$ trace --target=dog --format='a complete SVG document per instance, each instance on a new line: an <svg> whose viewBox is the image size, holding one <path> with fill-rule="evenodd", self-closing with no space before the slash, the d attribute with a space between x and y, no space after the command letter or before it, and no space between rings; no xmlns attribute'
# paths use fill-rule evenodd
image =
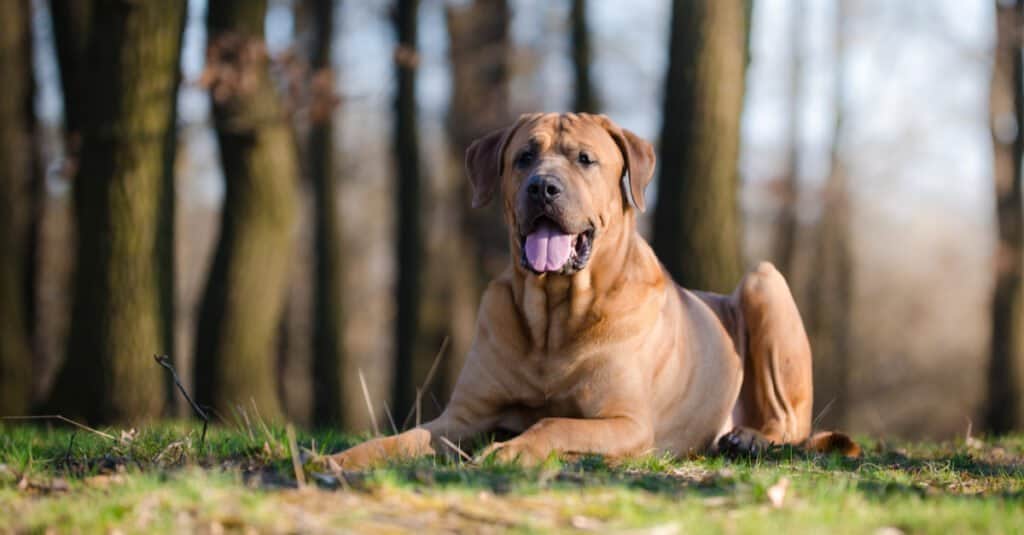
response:
<svg viewBox="0 0 1024 535"><path fill-rule="evenodd" d="M644 192L656 169L653 145L601 114L524 114L512 125L484 136L469 147L465 160L476 208L501 197L511 260L504 272L489 284L482 296L474 340L447 407L437 419L391 437L376 438L329 457L326 463L336 470L362 469L386 460L452 452L460 442L485 432L509 431L515 438L488 445L478 457L534 465L553 455L597 454L614 460L653 453L686 456L716 450L756 453L774 444L804 444L812 448L840 448L848 455L857 454L856 445L837 434L822 434L811 440L812 356L804 326L785 279L770 263L762 263L747 274L730 296L694 291L677 286L637 229L637 217L646 207Z"/></svg>

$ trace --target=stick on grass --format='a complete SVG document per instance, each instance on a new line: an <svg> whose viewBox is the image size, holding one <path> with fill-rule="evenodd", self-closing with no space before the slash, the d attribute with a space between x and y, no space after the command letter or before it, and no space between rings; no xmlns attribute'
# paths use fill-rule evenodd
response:
<svg viewBox="0 0 1024 535"><path fill-rule="evenodd" d="M290 423L286 426L286 430L291 459L297 482L300 489L306 487L306 480L299 453L294 426Z"/></svg>
<svg viewBox="0 0 1024 535"><path fill-rule="evenodd" d="M201 435L200 448L200 452L204 451L206 433L210 419L206 412L189 396L186 390L180 381L172 362L167 355L154 355L155 361L170 373L175 384L182 395L192 408L195 413L204 421Z"/></svg>
<svg viewBox="0 0 1024 535"><path fill-rule="evenodd" d="M416 426L420 426L420 409L423 393L430 385L436 372L440 362L449 344L449 338L445 337L439 349L423 383L417 391L414 405L403 422L403 429L407 428L413 416L416 416Z"/></svg>
<svg viewBox="0 0 1024 535"><path fill-rule="evenodd" d="M380 436L380 431L370 396L369 395L363 372L360 368L358 374L362 390L374 431L375 436Z"/></svg>
<svg viewBox="0 0 1024 535"><path fill-rule="evenodd" d="M36 416L10 416L0 417L0 420L17 421L46 420L59 420L109 440L116 441L116 437L77 422L61 415L40 415Z"/></svg>
<svg viewBox="0 0 1024 535"><path fill-rule="evenodd" d="M465 460L468 462L472 461L473 458L446 437L444 436L439 436L439 440L456 452Z"/></svg>

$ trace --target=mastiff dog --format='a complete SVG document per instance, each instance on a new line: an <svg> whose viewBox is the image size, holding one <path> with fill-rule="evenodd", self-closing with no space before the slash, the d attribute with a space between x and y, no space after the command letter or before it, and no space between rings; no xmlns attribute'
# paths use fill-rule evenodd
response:
<svg viewBox="0 0 1024 535"><path fill-rule="evenodd" d="M326 458L334 470L361 469L387 459L450 453L454 445L486 432L509 432L513 438L489 445L478 456L535 465L551 455L599 454L613 459L656 453L683 456L710 451L756 453L773 444L791 444L857 455L858 446L836 432L812 436L812 357L807 335L787 282L770 263L761 263L744 276L732 294L722 295L683 288L675 283L637 229L637 216L646 206L644 192L654 173L655 153L651 144L602 115L552 113L523 115L513 124L475 141L467 151L466 162L475 207L502 202L511 260L502 274L488 284L480 305L473 343L445 410L437 419L396 435L374 439Z"/></svg>

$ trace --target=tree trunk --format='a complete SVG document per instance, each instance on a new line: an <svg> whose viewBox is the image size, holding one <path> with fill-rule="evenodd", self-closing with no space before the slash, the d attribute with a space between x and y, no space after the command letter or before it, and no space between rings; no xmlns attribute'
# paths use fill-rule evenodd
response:
<svg viewBox="0 0 1024 535"><path fill-rule="evenodd" d="M801 112L803 108L802 92L804 31L806 3L802 0L792 0L791 5L789 34L790 42L790 73L788 103L789 123L786 161L781 183L780 200L776 229L774 257L777 268L787 277L792 277L792 269L796 252L798 224L799 174L801 135Z"/></svg>
<svg viewBox="0 0 1024 535"><path fill-rule="evenodd" d="M666 82L661 147L661 166L654 223L653 245L663 263L678 283L691 288L723 292L730 292L741 276L741 232L737 202L740 119L743 102L747 38L746 3L741 0L675 0L673 4L668 72Z"/></svg>
<svg viewBox="0 0 1024 535"><path fill-rule="evenodd" d="M83 125L84 101L82 97L86 92L86 85L88 81L88 48L93 20L93 14L98 0L50 0L50 8L52 16L55 46L61 70L60 77L64 108L64 122L67 158L72 161L72 167L77 166L77 157L81 143L81 130Z"/></svg>
<svg viewBox="0 0 1024 535"><path fill-rule="evenodd" d="M232 0L211 0L207 17L209 36L207 76L225 183L225 196L221 217L221 229L212 267L204 292L197 328L195 382L198 399L226 415L239 406L250 407L254 402L263 418L278 419L282 414L276 383L276 343L286 290L296 215L297 154L293 134L270 75L263 37L266 1Z"/></svg>
<svg viewBox="0 0 1024 535"><path fill-rule="evenodd" d="M571 20L572 55L575 79L573 110L577 112L597 113L599 107L590 74L590 68L592 61L592 57L589 32L586 18L587 14L587 0L572 0L571 12L570 16Z"/></svg>
<svg viewBox="0 0 1024 535"><path fill-rule="evenodd" d="M22 288L25 264L23 258L27 251L25 237L29 180L32 175L32 150L31 123L24 107L31 95L31 71L26 64L30 58L26 51L31 42L29 1L25 0L10 0L0 4L0 77L6 80L4 91L0 92L0 251L4 251L0 258L0 415L20 415L26 413L30 403L32 364Z"/></svg>
<svg viewBox="0 0 1024 535"><path fill-rule="evenodd" d="M156 353L170 353L171 305L165 301L173 282L173 266L167 263L172 236L170 227L173 185L174 112L178 86L180 49L186 10L181 2L157 1L126 5L112 0L96 2L88 43L89 83L77 86L81 92L64 96L81 120L82 151L74 183L76 220L78 233L74 298L67 358L58 376L50 401L51 408L66 415L80 415L91 421L136 420L159 416L165 404L164 374L151 358ZM62 72L75 72L79 64L62 64Z"/></svg>
<svg viewBox="0 0 1024 535"><path fill-rule="evenodd" d="M22 71L29 89L24 92L24 102L22 111L28 130L30 145L27 154L29 161L28 179L29 183L26 202L27 220L24 235L25 243L23 257L22 285L23 313L30 350L33 359L32 374L33 401L38 401L38 397L42 394L36 387L45 367L41 365L45 354L39 309L39 299L40 284L44 267L42 261L43 235L47 198L45 178L40 160L40 153L36 143L39 132L35 109L36 84L34 79L33 50L30 23L25 33L26 44L23 48ZM31 6L28 10L29 18L33 13Z"/></svg>
<svg viewBox="0 0 1024 535"><path fill-rule="evenodd" d="M450 170L438 203L434 204L433 226L427 231L437 234L427 241L438 248L430 253L430 278L439 282L424 285L435 296L428 306L438 311L431 315L424 306L424 335L420 350L426 359L432 359L447 335L451 342L446 355L444 374L439 379L442 400L447 397L461 369L472 338L480 296L489 279L507 263L508 254L500 203L479 209L472 209L470 188L465 172L465 153L472 141L511 122L509 107L510 50L509 11L507 0L477 0L447 7L447 23L453 84L447 126L450 150ZM473 260L451 263L450 258L464 258ZM450 228L461 228L461 234L451 233Z"/></svg>
<svg viewBox="0 0 1024 535"><path fill-rule="evenodd" d="M346 372L343 336L345 329L343 309L343 279L340 220L337 203L339 191L334 164L333 131L333 72L329 58L334 27L335 6L333 0L312 0L310 4L312 39L310 59L312 82L310 121L311 125L308 142L309 173L314 192L315 214L314 232L315 258L313 388L313 419L315 426L344 426L346 398L343 386Z"/></svg>
<svg viewBox="0 0 1024 535"><path fill-rule="evenodd" d="M393 15L397 39L395 62L397 85L393 146L397 175L396 216L397 250L397 316L395 324L396 354L392 394L394 415L403 415L413 407L419 383L416 379L425 377L430 363L417 358L417 344L420 333L421 284L420 275L424 260L421 221L421 201L422 181L420 168L416 98L416 76L419 59L417 48L417 26L418 0L398 0Z"/></svg>
<svg viewBox="0 0 1024 535"><path fill-rule="evenodd" d="M847 0L838 0L835 37L833 138L830 154L830 171L824 187L822 217L817 230L812 263L814 276L809 278L807 321L809 336L815 356L815 384L821 386L815 400L815 413L820 415L822 424L831 427L845 426L849 410L849 385L853 294L853 274L852 245L849 231L851 214L847 175L842 154L844 139L846 98L845 59L846 26L849 13Z"/></svg>
<svg viewBox="0 0 1024 535"><path fill-rule="evenodd" d="M37 304L39 260L39 254L43 217L45 213L45 183L39 162L39 152L36 147L37 121L35 110L36 85L34 76L33 53L34 48L31 27L33 9L29 3L25 10L27 27L22 31L24 46L20 47L23 58L21 62L22 75L25 81L25 89L20 91L23 96L22 119L26 129L30 145L26 155L28 159L27 184L25 203L26 217L25 227L23 231L24 240L22 278L22 291L23 315L31 353L35 360L40 353L38 346Z"/></svg>
<svg viewBox="0 0 1024 535"><path fill-rule="evenodd" d="M1024 21L1024 3L1018 0L1013 2L996 2L996 44L990 92L990 121L993 145L997 227L998 235L995 266L996 276L992 308L992 330L987 413L987 425L992 432L1001 433L1024 427L1024 331L1022 327L1022 251L1024 247L1024 215L1022 211L1021 160L1024 144L1020 129L1024 122L1024 76L1022 72L1021 25Z"/></svg>

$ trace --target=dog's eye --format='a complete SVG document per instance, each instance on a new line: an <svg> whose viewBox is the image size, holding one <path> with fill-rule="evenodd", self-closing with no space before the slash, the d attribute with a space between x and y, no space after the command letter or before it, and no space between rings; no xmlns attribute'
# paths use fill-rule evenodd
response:
<svg viewBox="0 0 1024 535"><path fill-rule="evenodd" d="M521 152L517 157L515 163L518 167L523 168L528 166L533 163L535 157L532 151L528 151Z"/></svg>
<svg viewBox="0 0 1024 535"><path fill-rule="evenodd" d="M595 163L594 161L587 152L583 152L581 151L578 156L578 162L586 167Z"/></svg>

